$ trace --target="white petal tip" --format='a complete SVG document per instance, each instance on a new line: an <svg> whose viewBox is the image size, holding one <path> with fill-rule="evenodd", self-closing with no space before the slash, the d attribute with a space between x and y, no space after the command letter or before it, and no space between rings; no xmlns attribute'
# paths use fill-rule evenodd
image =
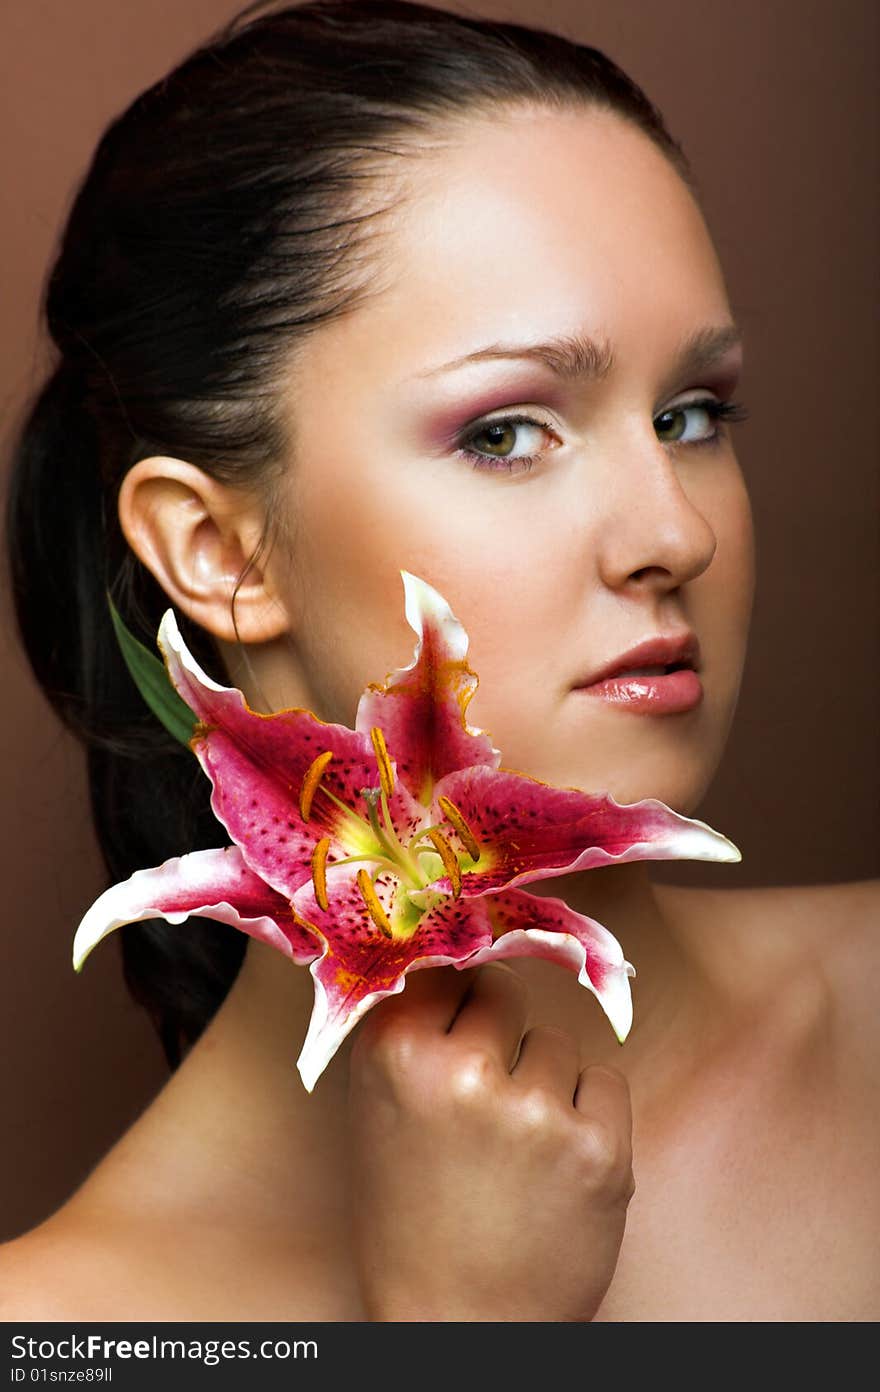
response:
<svg viewBox="0 0 880 1392"><path fill-rule="evenodd" d="M84 940L84 935L81 936L80 930L77 930L72 947L72 962L73 970L79 974L94 945Z"/></svg>
<svg viewBox="0 0 880 1392"><path fill-rule="evenodd" d="M297 1064L297 1068L300 1074L304 1088L309 1094L313 1091L318 1074L315 1073L310 1069L304 1066L301 1060Z"/></svg>
<svg viewBox="0 0 880 1392"><path fill-rule="evenodd" d="M338 1035L334 1038L330 1030L310 1031L305 1041L296 1065L306 1091L311 1093L319 1079L338 1050L344 1036Z"/></svg>
<svg viewBox="0 0 880 1392"><path fill-rule="evenodd" d="M677 847L677 858L731 863L742 861L742 855L738 847L730 840L699 819L688 819L689 825L682 830L681 838Z"/></svg>
<svg viewBox="0 0 880 1392"><path fill-rule="evenodd" d="M623 1043L631 1030L633 1019L633 1008L629 980L636 973L629 962L624 961L622 965L623 969L619 974L615 973L614 978L601 993L597 993L599 1000L619 1043Z"/></svg>
<svg viewBox="0 0 880 1392"><path fill-rule="evenodd" d="M631 1030L632 1024L632 1018L627 1023L619 1025L611 1024L618 1043L622 1045L626 1040Z"/></svg>
<svg viewBox="0 0 880 1392"><path fill-rule="evenodd" d="M443 595L426 581L408 571L400 570L405 592L405 617L412 628L420 638L423 634L423 618L431 614L444 631L446 639L455 650L458 657L464 657L468 645L467 634Z"/></svg>
<svg viewBox="0 0 880 1392"><path fill-rule="evenodd" d="M742 853L736 845L722 834L706 826L706 830L711 832L712 845L706 858L715 860L719 862L738 862L742 860ZM706 824L697 823L701 827Z"/></svg>
<svg viewBox="0 0 880 1392"><path fill-rule="evenodd" d="M83 918L75 934L72 949L72 967L77 973L81 971L85 961L97 944L124 921L114 917L108 902L116 886L103 893Z"/></svg>
<svg viewBox="0 0 880 1392"><path fill-rule="evenodd" d="M322 982L315 972L327 953L326 948L322 957L312 962L310 969L314 982L315 994L313 1008L306 1036L296 1065L306 1091L311 1093L317 1081L337 1051L345 1035L353 1025L355 1019L351 1016L340 1028L338 1022L333 1026L329 1018L327 995Z"/></svg>
<svg viewBox="0 0 880 1392"><path fill-rule="evenodd" d="M173 609L169 608L164 613L159 627L157 639L159 647L168 663L169 653L175 657L186 672L209 690L224 693L237 690L220 684L207 675L190 652L181 634ZM169 667L173 674L173 668Z"/></svg>
<svg viewBox="0 0 880 1392"><path fill-rule="evenodd" d="M621 1045L625 1042L632 1028L632 1010L623 1014L623 1017L611 1021L615 1036Z"/></svg>
<svg viewBox="0 0 880 1392"><path fill-rule="evenodd" d="M179 635L179 630L173 608L169 607L164 612L161 619L159 627L159 633L168 636L175 636Z"/></svg>

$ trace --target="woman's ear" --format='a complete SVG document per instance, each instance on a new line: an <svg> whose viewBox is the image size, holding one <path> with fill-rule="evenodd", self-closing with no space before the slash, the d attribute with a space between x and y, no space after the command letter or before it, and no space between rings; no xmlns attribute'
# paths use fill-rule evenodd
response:
<svg viewBox="0 0 880 1392"><path fill-rule="evenodd" d="M170 602L192 620L219 639L232 643L262 643L290 631L288 610L264 570L269 558L265 555L247 571L235 595L236 634L232 619L232 596L242 571L257 547L266 517L253 495L215 481L195 465L173 458L155 455L132 466L119 489L118 508L120 524L128 544L169 596Z"/></svg>

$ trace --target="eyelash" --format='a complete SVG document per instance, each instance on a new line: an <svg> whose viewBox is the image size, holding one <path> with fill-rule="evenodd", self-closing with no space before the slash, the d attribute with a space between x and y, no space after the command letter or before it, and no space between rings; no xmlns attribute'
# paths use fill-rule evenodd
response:
<svg viewBox="0 0 880 1392"><path fill-rule="evenodd" d="M506 459L500 456L493 456L464 447L468 441L495 425L533 425L552 432L551 423L522 414L513 414L508 416L495 417L483 422L460 437L457 451L459 455L471 462L473 468L489 472L504 471L511 473L527 472L542 458L541 454L513 456ZM697 409L703 410L714 421L726 420L730 423L747 420L750 414L743 403L706 398L687 402L662 412L657 418ZM719 428L713 434L701 440L669 443L694 447L717 446L725 436Z"/></svg>

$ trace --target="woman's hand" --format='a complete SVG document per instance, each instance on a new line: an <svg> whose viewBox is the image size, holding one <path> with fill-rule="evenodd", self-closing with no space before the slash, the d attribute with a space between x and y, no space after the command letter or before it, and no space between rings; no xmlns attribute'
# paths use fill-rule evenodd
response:
<svg viewBox="0 0 880 1392"><path fill-rule="evenodd" d="M438 967L412 973L402 994L379 1003L361 1025L351 1050L349 1104L355 1261L371 1320L588 1321L597 1311L614 1273L634 1185L631 1163L632 1116L628 1083L618 1070L595 1066L581 1070L575 1039L555 1027L533 1027L523 1036L529 994L523 980L501 963L466 972Z"/></svg>

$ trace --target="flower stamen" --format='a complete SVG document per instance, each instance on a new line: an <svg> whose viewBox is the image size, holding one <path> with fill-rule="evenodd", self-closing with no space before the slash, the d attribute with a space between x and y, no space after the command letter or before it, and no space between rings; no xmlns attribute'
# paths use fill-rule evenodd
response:
<svg viewBox="0 0 880 1392"><path fill-rule="evenodd" d="M400 866L387 858L367 853L338 858L333 861L333 867L364 861L369 861L385 870L390 871L394 874L400 876Z"/></svg>
<svg viewBox="0 0 880 1392"><path fill-rule="evenodd" d="M439 830L432 829L428 835L442 861L447 874L452 882L454 898L459 898L461 891L461 871L458 859L448 841Z"/></svg>
<svg viewBox="0 0 880 1392"><path fill-rule="evenodd" d="M373 726L370 733L377 760L382 790L387 799L392 796L394 788L394 776L381 727Z"/></svg>
<svg viewBox="0 0 880 1392"><path fill-rule="evenodd" d="M316 844L311 859L312 880L315 892L315 897L320 907L326 911L329 906L326 884L326 866L327 856L331 843L331 838L328 836L320 839Z"/></svg>
<svg viewBox="0 0 880 1392"><path fill-rule="evenodd" d="M303 821L309 821L312 801L325 769L333 757L333 751L325 751L312 762L305 775L300 793L300 811Z"/></svg>
<svg viewBox="0 0 880 1392"><path fill-rule="evenodd" d="M364 867L357 871L357 883L369 915L378 928L389 938L393 937L391 925L377 896L369 873Z"/></svg>
<svg viewBox="0 0 880 1392"><path fill-rule="evenodd" d="M453 826L473 859L479 861L481 854L479 845L462 813L450 799L443 795L438 795L438 801L447 819Z"/></svg>

